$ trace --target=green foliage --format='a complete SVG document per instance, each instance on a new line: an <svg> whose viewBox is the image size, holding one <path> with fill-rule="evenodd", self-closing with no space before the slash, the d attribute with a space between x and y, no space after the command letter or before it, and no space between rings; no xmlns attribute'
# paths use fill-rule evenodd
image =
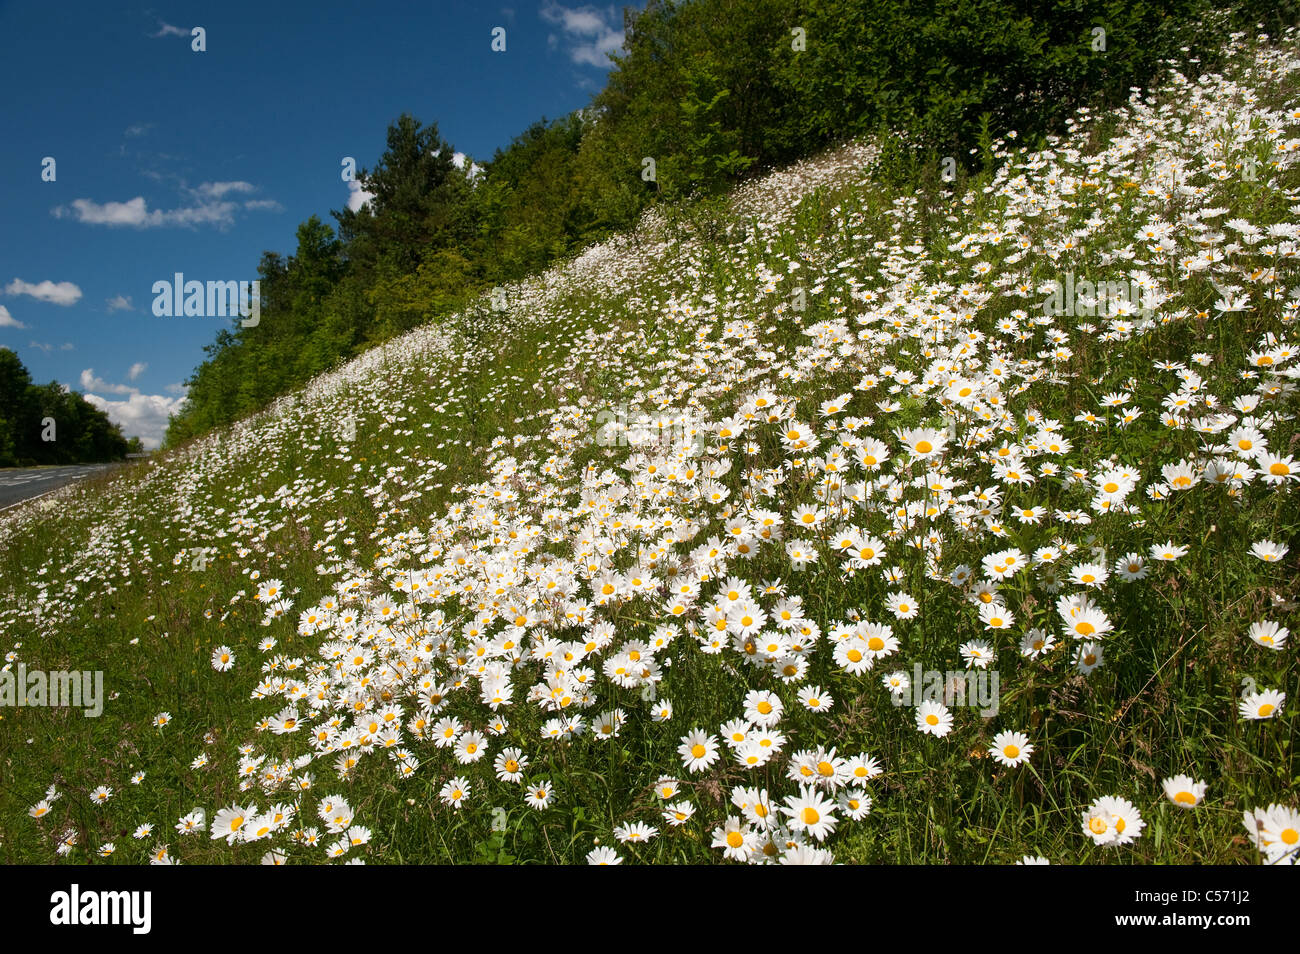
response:
<svg viewBox="0 0 1300 954"><path fill-rule="evenodd" d="M883 147L875 174L890 185L929 181L945 157L959 164L959 175L992 169L996 144L1014 130L1022 143L1039 144L1081 105L1099 109L1123 101L1171 60L1197 71L1213 68L1220 45L1231 30L1273 29L1297 21L1297 0L735 0L650 0L643 11L625 10L625 45L591 107L558 120L536 122L479 169L457 162L436 128L405 113L389 126L385 153L357 178L372 200L357 210L336 211L338 237L314 216L298 229L298 253L287 259L268 251L262 259L263 319L258 328L221 331L191 380L188 402L167 430L171 445L246 415L338 362L421 323L438 319L493 285L519 280L609 235L632 227L646 208L716 197L750 176L858 136L878 135ZM642 178L646 158L655 161L655 177Z"/></svg>
<svg viewBox="0 0 1300 954"><path fill-rule="evenodd" d="M40 386L34 385L27 370L12 350L0 348L0 466L101 462L121 459L129 450L128 443L117 425L112 423L105 412L91 404L78 393L67 390L56 382ZM46 419L54 420L53 440L43 440Z"/></svg>

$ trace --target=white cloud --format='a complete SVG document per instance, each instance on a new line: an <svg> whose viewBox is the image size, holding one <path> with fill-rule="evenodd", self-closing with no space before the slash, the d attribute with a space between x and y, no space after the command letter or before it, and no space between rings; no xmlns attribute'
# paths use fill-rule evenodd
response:
<svg viewBox="0 0 1300 954"><path fill-rule="evenodd" d="M347 182L349 193L347 204L347 208L355 213L360 210L362 206L374 199L375 195L365 191L358 180L352 179Z"/></svg>
<svg viewBox="0 0 1300 954"><path fill-rule="evenodd" d="M165 385L164 390L171 394L178 395L182 397L188 395L189 386L178 382Z"/></svg>
<svg viewBox="0 0 1300 954"><path fill-rule="evenodd" d="M177 412L184 401L188 389L185 385L169 384L165 388L173 397L160 394L145 394L132 385L110 383L98 377L90 367L80 373L80 385L88 402L106 412L111 421L120 425L126 437L138 436L147 450L159 447L164 436L169 416ZM135 362L128 371L128 378L135 381L147 368L147 362ZM115 400L102 396L103 394L122 395L123 399Z"/></svg>
<svg viewBox="0 0 1300 954"><path fill-rule="evenodd" d="M202 198L220 199L229 192L248 193L256 191L256 187L250 183L243 181L231 181L227 182L212 182L202 183L193 191Z"/></svg>
<svg viewBox="0 0 1300 954"><path fill-rule="evenodd" d="M453 164L459 169L464 170L468 161L469 167L467 172L467 176L471 181L479 179L483 172L484 167L474 162L463 152L454 152L452 159Z"/></svg>
<svg viewBox="0 0 1300 954"><path fill-rule="evenodd" d="M44 351L46 354L50 354L55 349L53 344L34 341L29 341L29 347Z"/></svg>
<svg viewBox="0 0 1300 954"><path fill-rule="evenodd" d="M135 310L133 305L131 296L118 295L107 301L108 310L110 313L115 311L124 310L130 311Z"/></svg>
<svg viewBox="0 0 1300 954"><path fill-rule="evenodd" d="M598 34L606 29L604 15L596 8L589 6L570 9L553 2L542 8L540 12L543 18L550 22L562 25L565 32L580 34Z"/></svg>
<svg viewBox="0 0 1300 954"><path fill-rule="evenodd" d="M233 224L236 205L230 202L207 202L192 207L169 210L149 210L144 197L136 197L126 202L109 202L102 204L86 199L76 199L71 204L71 210L66 207L55 207L53 214L60 218L71 215L84 224L145 228L169 226L190 226L212 224L225 228Z"/></svg>
<svg viewBox="0 0 1300 954"><path fill-rule="evenodd" d="M184 401L183 397L170 398L163 395L150 395L135 391L126 400L114 401L89 392L84 395L88 402L106 412L111 421L120 425L124 434L129 437L138 436L146 449L156 449L161 445L169 417L178 411Z"/></svg>
<svg viewBox="0 0 1300 954"><path fill-rule="evenodd" d="M46 280L34 285L15 277L4 290L10 295L28 295L41 301L67 306L75 304L82 296L82 290L72 282L54 282Z"/></svg>
<svg viewBox="0 0 1300 954"><path fill-rule="evenodd" d="M66 342L60 346L60 350L67 351L75 350L75 346L70 342Z"/></svg>
<svg viewBox="0 0 1300 954"><path fill-rule="evenodd" d="M144 226L147 222L149 217L144 197L137 197L124 203L112 202L101 205L86 199L78 199L73 202L73 210L81 222L92 224ZM57 207L53 210L55 216L61 218L71 213L64 207Z"/></svg>
<svg viewBox="0 0 1300 954"><path fill-rule="evenodd" d="M159 20L159 31L150 35L155 38L167 36L182 36L189 37L192 35L190 29L171 25Z"/></svg>
<svg viewBox="0 0 1300 954"><path fill-rule="evenodd" d="M25 325L13 318L5 306L0 305L0 328L9 327L20 329L26 328Z"/></svg>
<svg viewBox="0 0 1300 954"><path fill-rule="evenodd" d="M115 394L139 394L139 389L127 385L113 384L95 376L93 369L87 368L80 373L80 386L87 391L100 391Z"/></svg>
<svg viewBox="0 0 1300 954"><path fill-rule="evenodd" d="M185 227L212 225L224 229L234 224L235 213L240 209L281 211L283 207L274 200L263 199L259 200L231 201L232 195L256 192L258 187L242 180L215 182L205 182L192 189L180 182L180 191L190 199L191 204L170 210L150 209L144 196L138 196L124 202L110 201L102 204L86 198L74 199L69 206L58 206L51 210L56 218L73 217L83 224L145 228L176 226Z"/></svg>
<svg viewBox="0 0 1300 954"><path fill-rule="evenodd" d="M574 8L566 8L552 1L539 11L543 19L559 26L569 44L568 51L571 60L575 63L606 69L613 65L606 54L618 52L624 44L624 32L618 25L618 17L613 6L603 8L587 5ZM555 46L553 35L548 38L548 45Z"/></svg>

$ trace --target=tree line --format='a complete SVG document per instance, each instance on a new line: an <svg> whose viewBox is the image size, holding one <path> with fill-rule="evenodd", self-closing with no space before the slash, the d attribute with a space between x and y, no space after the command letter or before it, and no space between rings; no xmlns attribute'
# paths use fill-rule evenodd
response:
<svg viewBox="0 0 1300 954"><path fill-rule="evenodd" d="M334 211L335 228L313 216L297 228L295 253L264 252L260 264L262 319L256 327L220 331L190 379L187 401L167 430L172 445L249 414L335 364L422 323L451 313L494 285L517 280L633 224L648 206L717 195L750 177L854 137L887 129L885 165L890 174L915 177L947 157L966 167L977 144L1015 129L1022 145L1037 146L1081 105L1104 108L1160 75L1165 60L1196 58L1205 70L1230 31L1262 25L1275 33L1297 20L1297 0L651 0L643 11L625 10L625 46L591 105L565 117L535 122L476 172L438 134L437 126L404 114L389 126L385 151L372 168L357 170L358 181L374 198L359 210Z"/></svg>
<svg viewBox="0 0 1300 954"><path fill-rule="evenodd" d="M57 382L37 386L15 352L7 348L0 348L0 467L99 462L123 459L128 452L141 452L138 438L128 441L104 411L89 403L82 395L66 389Z"/></svg>

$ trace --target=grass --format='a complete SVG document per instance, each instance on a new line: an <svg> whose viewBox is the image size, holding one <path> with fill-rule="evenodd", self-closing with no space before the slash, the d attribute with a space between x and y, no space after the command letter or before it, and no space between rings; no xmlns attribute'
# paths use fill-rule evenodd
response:
<svg viewBox="0 0 1300 954"><path fill-rule="evenodd" d="M342 795L370 839L341 855L374 863L580 863L596 844L648 863L718 862L713 832L733 815L736 787L766 791L775 809L800 789L786 774L794 752L871 753L885 770L865 785L873 810L824 841L837 861L868 863L1008 863L1033 854L1062 863L1250 863L1262 860L1242 828L1242 811L1296 800L1294 653L1255 646L1245 628L1262 618L1295 627L1297 553L1269 565L1248 554L1257 540L1293 541L1300 523L1293 484L1225 482L1150 494L1165 464L1209 462L1221 437L1161 422L1169 394L1192 393L1201 420L1276 381L1267 444L1284 456L1296 447L1294 384L1251 367L1264 335L1294 346L1293 235L1247 245L1222 223L1294 224L1300 177L1290 151L1266 151L1296 132L1295 39L1279 52L1243 47L1227 77L1167 87L1156 105L1082 123L1047 155L996 142L998 168L950 184L930 175L915 188L880 183L862 146L831 153L723 201L685 208L507 291L507 311L482 306L383 346L245 422L120 472L91 479L0 518L0 629L28 670L103 670L110 698L100 719L61 708L0 708L0 857L11 863L257 862L272 848L298 863L327 861L321 801ZM554 713L529 700L546 667L521 653L585 637L582 626L548 623L537 587L549 569L579 580L575 595L596 602L589 561L605 572L653 572L662 590L589 608L614 639L594 660L589 720L616 706L627 715L616 738L541 739ZM309 728L402 704L402 747L420 761L405 779L382 751L367 752L340 778L336 751L313 758L303 733L273 734L268 721L313 674L338 631L299 631L299 613L354 609L370 623L386 596L411 619L370 625L371 663L333 679L327 702L297 705ZM770 614L778 584L823 634L805 648L806 676L790 684L742 650L707 651L707 607L728 576L741 575ZM994 651L1002 691L996 716L957 706L949 736L925 736L880 681L887 671L963 669L959 645L982 638ZM717 467L723 502L667 496L645 467L657 447L596 440L600 412L642 408L709 433L703 458L657 456L660 467ZM1109 335L1105 318L1032 323L1042 286L1072 273L1102 280L1141 269L1167 295L1152 325ZM1113 624L1098 668L1083 673L1055 600L1074 591L1067 572L1100 547L1106 565L1170 540L1188 553L1092 592ZM759 768L742 768L727 750L708 771L688 772L677 752L684 734L736 720L753 689L772 690L784 704L785 751ZM692 625L662 650L655 685L617 686L600 663L672 620L663 607L669 581L700 581ZM1016 619L1011 630L985 630L972 591L948 581L958 567L1005 548L1062 550L1062 560L1005 579L997 597ZM763 542L719 571L694 552L742 512L775 510L819 558L798 571L781 542ZM506 719L486 758L467 766L411 729L422 671L453 687L437 713L479 730ZM265 840L247 842L179 835L172 826L190 810L296 804L298 818ZM768 425L728 439L719 424L769 390L821 439L817 454L800 453ZM858 619L890 624L901 649L861 676L836 663L831 635ZM457 656L474 650L470 628L486 612L493 654L509 663L513 698L492 711ZM1130 799L1148 826L1129 846L1097 846L1079 828L1083 811L1106 794ZM999 446L1042 444L1042 421L1055 419L1071 450L1025 457L1037 480L1017 485L992 469ZM1118 462L1138 472L1131 513L1097 513L1090 477ZM553 783L551 806L538 812L490 767L504 745L524 750L528 784ZM834 549L841 522L886 540L887 560L853 572ZM899 428L951 428L950 450L935 470L900 451ZM981 402L966 409L938 399L936 361L985 380ZM893 458L877 471L825 456L847 434L884 440ZM1250 722L1236 715L1244 685L1286 691L1280 715ZM1183 772L1210 783L1204 804L1185 812L1164 798L1160 781ZM988 756L996 732L1025 731L1035 751L1012 769ZM695 813L683 826L667 824L655 782L670 774ZM418 569L443 570L436 599L419 603L395 583ZM293 607L271 621L255 594L269 579L282 580ZM1133 237L1156 218L1178 226L1172 253ZM1057 636L1057 650L1030 659L1016 645L1033 626ZM1210 277L1250 292L1249 311L1225 311ZM613 829L637 820L660 830L645 844L617 843ZM796 691L818 685L835 699L828 714L802 708ZM469 779L471 796L455 810L439 794L453 775ZM1103 398L1116 391L1143 415L1122 427ZM808 504L834 516L802 535L791 516ZM903 590L921 609L912 621L891 616L886 600ZM1241 118L1243 142L1215 147L1209 131ZM997 489L996 532L979 515L979 489ZM1158 362L1175 362L1202 375L1191 392ZM208 659L219 645L233 650L235 668L216 673ZM1186 257L1219 249L1215 270L1188 270ZM843 393L858 428L820 406ZM488 558L469 591L455 563ZM1185 193L1165 188L1163 168L1174 157ZM52 784L59 795L39 820L28 815ZM1254 181L1236 168L1249 151L1262 162ZM871 481L866 507L851 503L852 483ZM1012 517L1019 506L1046 508L1037 524ZM671 720L650 717L662 698L672 699ZM1057 517L1059 511L1091 514L1087 526ZM522 633L511 628L512 614L533 612Z"/></svg>

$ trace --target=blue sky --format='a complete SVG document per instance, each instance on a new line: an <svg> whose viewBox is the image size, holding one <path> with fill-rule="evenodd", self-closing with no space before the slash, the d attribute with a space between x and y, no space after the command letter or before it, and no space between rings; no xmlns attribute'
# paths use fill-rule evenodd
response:
<svg viewBox="0 0 1300 954"><path fill-rule="evenodd" d="M252 281L263 250L293 253L295 227L314 213L333 226L329 211L362 201L340 177L344 156L369 169L383 151L388 124L404 111L429 124L459 151L482 162L540 117L555 118L586 105L606 79L607 56L622 46L623 6L511 0L477 3L462 0L309 2L223 0L209 3L0 2L0 176L11 185L0 196L0 345L16 351L38 384L57 379L106 409L125 431L155 447L205 346L230 319L154 316L152 285L181 271L187 281ZM493 30L504 28L505 52L493 51ZM204 51L195 51L194 27L204 28Z"/></svg>

